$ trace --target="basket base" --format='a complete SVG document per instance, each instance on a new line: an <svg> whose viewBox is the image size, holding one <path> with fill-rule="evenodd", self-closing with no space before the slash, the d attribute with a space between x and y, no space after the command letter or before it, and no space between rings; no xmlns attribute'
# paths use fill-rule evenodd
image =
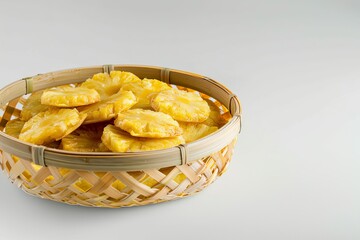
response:
<svg viewBox="0 0 360 240"><path fill-rule="evenodd" d="M122 205L120 201L116 204L113 202L112 204L108 205L101 204L97 205L90 204L86 203L85 204L81 204L78 202L60 200L56 199L33 194L34 193L30 193L24 189L21 189L25 194L31 196L29 197L41 198L42 200L64 204L76 207L95 208L112 208L110 209L118 208L122 208L139 207L147 205L151 206L152 205L166 203L173 201L179 200L193 196L195 196L199 193L203 191L206 187L204 187L204 188L190 194L181 196L169 196L165 199L160 199L157 201L150 201L134 202L130 204L128 204Z"/></svg>
<svg viewBox="0 0 360 240"><path fill-rule="evenodd" d="M42 167L17 157L6 152L1 152L1 166L4 171L12 182L28 194L42 198L64 203L89 207L96 207L115 208L137 206L141 206L149 204L159 203L182 198L189 196L201 191L213 182L225 172L231 159L236 140L235 138L232 142L221 150L203 159L181 166L177 166L160 169L151 169L133 172L119 171L99 172L68 169L53 167Z"/></svg>

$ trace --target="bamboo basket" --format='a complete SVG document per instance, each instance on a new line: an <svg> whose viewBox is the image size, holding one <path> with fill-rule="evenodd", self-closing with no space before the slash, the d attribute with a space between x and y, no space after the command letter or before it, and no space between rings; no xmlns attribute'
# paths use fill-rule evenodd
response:
<svg viewBox="0 0 360 240"><path fill-rule="evenodd" d="M116 208L143 205L162 202L185 197L201 191L225 172L231 159L238 134L241 128L241 107L238 98L226 87L211 79L197 74L165 68L157 67L129 65L107 65L102 66L79 68L41 74L14 82L0 90L0 105L2 109L0 116L0 164L1 168L13 183L29 194L43 198L65 203L82 206ZM231 119L227 124L214 133L194 142L167 149L143 152L123 153L102 153L72 152L35 145L23 142L4 133L5 126L8 121L19 116L23 104L28 94L46 88L66 84L82 82L100 72L109 72L113 70L129 71L142 78L155 78L167 83L180 86L202 92L202 96L211 100L223 111L229 111Z"/></svg>

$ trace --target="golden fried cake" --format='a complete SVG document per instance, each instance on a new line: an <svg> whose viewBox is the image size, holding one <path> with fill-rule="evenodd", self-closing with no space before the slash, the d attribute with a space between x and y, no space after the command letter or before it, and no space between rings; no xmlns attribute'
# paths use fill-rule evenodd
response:
<svg viewBox="0 0 360 240"><path fill-rule="evenodd" d="M46 111L50 109L54 109L56 108L48 105L41 104L41 97L43 93L43 91L39 91L31 94L24 104L20 115L20 118L25 121L29 120L31 118L37 114L41 112Z"/></svg>
<svg viewBox="0 0 360 240"><path fill-rule="evenodd" d="M188 143L195 141L208 135L218 130L218 127L214 126L209 126L205 124L199 123L186 123L180 122L179 124L183 131L183 136L187 144Z"/></svg>
<svg viewBox="0 0 360 240"><path fill-rule="evenodd" d="M210 109L208 103L204 100L197 94L193 92L188 92L181 90L175 89L171 89L162 91L156 95L153 95L151 99L151 106L157 111L163 112L170 115L174 119L179 121L188 122L203 122L208 118L210 113Z"/></svg>
<svg viewBox="0 0 360 240"><path fill-rule="evenodd" d="M40 145L43 144L47 144L59 140L72 132L80 126L86 118L86 114L80 114L77 109L56 109L54 110L49 110L44 112L40 112L24 124L24 125L19 136L19 139L27 142Z"/></svg>
<svg viewBox="0 0 360 240"><path fill-rule="evenodd" d="M59 107L74 107L88 105L100 101L100 97L99 93L95 90L82 87L74 87L68 85L64 86L61 86L48 89L44 91L41 97L41 104L49 105Z"/></svg>
<svg viewBox="0 0 360 240"><path fill-rule="evenodd" d="M220 108L212 101L208 99L204 100L207 102L210 108L210 113L208 118L203 122L202 123L207 125L210 126L214 126L221 127L227 123L229 119L230 118L225 117L226 113L222 113Z"/></svg>
<svg viewBox="0 0 360 240"><path fill-rule="evenodd" d="M91 78L87 80L83 83L80 85L83 87L91 89L95 89L100 95L102 100L104 100L115 94L120 90L121 86L127 83L134 82L140 82L141 80L135 75L129 72L113 71L109 74L105 73L100 73L96 74Z"/></svg>
<svg viewBox="0 0 360 240"><path fill-rule="evenodd" d="M8 121L5 127L5 133L13 137L18 138L25 123L26 122L20 119L14 119L9 121Z"/></svg>
<svg viewBox="0 0 360 240"><path fill-rule="evenodd" d="M82 126L70 134L61 139L61 148L65 150L71 151L84 152L106 152L110 150L102 143L101 138L103 132L104 126L103 124L91 124Z"/></svg>
<svg viewBox="0 0 360 240"><path fill-rule="evenodd" d="M116 126L128 132L133 136L139 137L158 138L165 138L178 136L182 134L182 130L179 126L178 122L174 120L171 116L161 112L155 112L150 110L138 109L132 109L118 114L118 116L115 121L115 126Z"/></svg>
<svg viewBox="0 0 360 240"><path fill-rule="evenodd" d="M102 141L105 145L108 148L114 152L134 152L141 151L156 150L168 148L176 146L185 143L185 141L182 136L175 137L171 138L141 138L132 136L126 132L125 132L118 128L113 125L109 124L109 125L105 127L102 137Z"/></svg>
<svg viewBox="0 0 360 240"><path fill-rule="evenodd" d="M121 91L100 102L90 105L78 108L79 111L88 114L84 124L100 122L106 121L111 119L115 117L119 113L131 108L132 106L136 104L137 100L134 94L130 91Z"/></svg>
<svg viewBox="0 0 360 240"><path fill-rule="evenodd" d="M133 108L140 108L149 109L151 108L149 98L151 94L157 93L161 91L171 89L171 87L165 83L155 79L144 79L140 82L135 82L124 84L121 90L130 91L134 93L138 100L137 104L135 104Z"/></svg>

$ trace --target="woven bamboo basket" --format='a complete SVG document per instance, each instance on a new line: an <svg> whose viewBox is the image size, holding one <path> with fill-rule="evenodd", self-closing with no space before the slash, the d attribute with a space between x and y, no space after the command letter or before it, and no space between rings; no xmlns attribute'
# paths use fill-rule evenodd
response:
<svg viewBox="0 0 360 240"><path fill-rule="evenodd" d="M241 109L239 100L228 88L209 78L196 74L167 68L130 65L107 65L101 66L80 68L40 74L33 77L21 79L7 86L0 90L0 104L1 108L0 119L0 166L12 182L29 194L43 198L65 203L82 206L116 208L143 205L162 202L185 197L201 191L225 172L231 159L238 134L241 128ZM212 100L222 111L231 113L231 118L227 124L214 133L194 142L167 149L151 151L126 153L102 153L72 152L30 144L19 140L4 133L5 124L10 120L19 117L22 106L27 96L33 92L46 88L66 84L82 82L100 72L109 72L113 70L129 71L142 78L155 78L167 83L202 92L202 97Z"/></svg>

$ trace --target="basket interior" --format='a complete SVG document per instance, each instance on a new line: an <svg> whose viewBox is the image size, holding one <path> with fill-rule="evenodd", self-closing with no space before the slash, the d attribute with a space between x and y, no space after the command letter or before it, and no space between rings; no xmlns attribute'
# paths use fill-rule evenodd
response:
<svg viewBox="0 0 360 240"><path fill-rule="evenodd" d="M86 206L105 207L117 207L139 205L165 201L189 195L199 191L211 183L226 170L233 151L233 147L236 139L230 145L206 158L193 162L187 165L137 171L83 171L50 166L44 167L10 154L6 152L2 152L2 168L9 176L14 183L30 194L53 200ZM1 109L0 116L0 130L4 131L6 123L11 120L19 117L23 104L30 95L28 94L9 102L6 106ZM231 115L225 106L215 99L211 97L188 88L172 85L173 88L189 91L196 92L204 98L213 102L220 110L222 114L230 120Z"/></svg>
<svg viewBox="0 0 360 240"><path fill-rule="evenodd" d="M7 122L14 119L19 118L23 106L26 101L31 95L31 93L29 94L23 95L22 97L11 100L10 102L0 108L0 131L4 131ZM190 92L194 92L200 95L203 99L208 100L212 102L219 108L220 112L227 121L229 121L232 117L228 109L216 99L198 91L188 88L171 84L167 84L170 86L175 89L178 89Z"/></svg>
<svg viewBox="0 0 360 240"><path fill-rule="evenodd" d="M158 169L172 166L183 165L209 155L222 149L236 137L241 127L241 108L239 100L229 89L212 79L197 74L166 68L146 66L124 65L106 65L102 66L88 67L64 70L37 75L29 78L24 78L9 85L0 90L0 105L3 109L0 119L0 143L1 149L27 160L43 166L54 166L66 168L87 170L104 171L118 170L131 171L154 168ZM173 87L189 91L199 90L206 94L198 93L205 99L212 102L229 121L219 130L201 139L175 147L160 150L129 153L95 152L72 152L26 143L3 133L3 129L8 121L19 116L23 104L28 96L24 94L60 85L69 84L77 84L102 71L108 73L110 69L132 72L141 78L150 78L159 79L165 83L178 85Z"/></svg>
<svg viewBox="0 0 360 240"><path fill-rule="evenodd" d="M57 201L86 206L105 207L112 208L162 202L190 195L200 191L211 183L226 171L231 159L237 138L237 134L241 126L241 109L239 100L230 90L216 81L200 75L172 69L148 66L122 65L106 65L100 66L79 68L47 73L28 78L22 79L0 90L0 166L14 183L26 192L30 194ZM73 152L59 150L50 148L46 148L41 157L34 157L39 146L24 143L3 133L8 121L19 117L22 107L29 95L23 94L63 84L76 84L99 72L107 72L111 70L119 70L132 72L141 78L155 78L167 83L182 85L186 87L172 85L172 87L188 91L200 90L207 94L198 93L205 99L213 102L229 123L207 137L181 147L169 149L134 155L127 153L123 156L119 154L97 154L77 155ZM41 163L38 159L42 159L42 166L33 162Z"/></svg>

